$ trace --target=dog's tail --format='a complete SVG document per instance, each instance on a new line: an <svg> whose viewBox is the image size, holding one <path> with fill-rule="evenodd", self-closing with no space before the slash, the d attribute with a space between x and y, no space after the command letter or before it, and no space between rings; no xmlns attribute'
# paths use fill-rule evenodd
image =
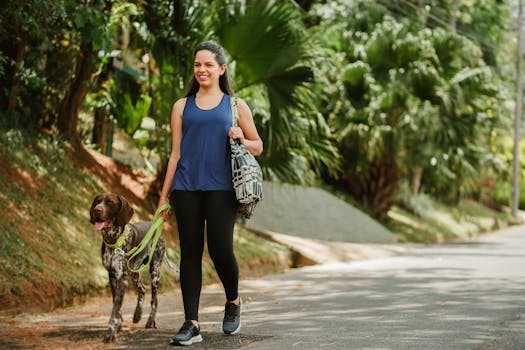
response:
<svg viewBox="0 0 525 350"><path fill-rule="evenodd" d="M165 252L163 260L169 272L176 276L178 276L180 273L179 269L176 266L169 258Z"/></svg>

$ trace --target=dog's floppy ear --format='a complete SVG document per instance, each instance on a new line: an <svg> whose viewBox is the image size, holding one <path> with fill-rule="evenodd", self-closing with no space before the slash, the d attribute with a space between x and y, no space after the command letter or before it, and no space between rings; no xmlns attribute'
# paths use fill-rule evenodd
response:
<svg viewBox="0 0 525 350"><path fill-rule="evenodd" d="M94 209L96 205L99 201L99 197L101 197L101 195L97 195L94 199L91 206L90 211L90 223L93 224L95 223L95 220Z"/></svg>
<svg viewBox="0 0 525 350"><path fill-rule="evenodd" d="M127 224L130 220L134 213L134 210L129 203L124 197L120 196L118 196L119 199L121 203L121 206L119 211L116 216L115 223L116 226L123 226Z"/></svg>

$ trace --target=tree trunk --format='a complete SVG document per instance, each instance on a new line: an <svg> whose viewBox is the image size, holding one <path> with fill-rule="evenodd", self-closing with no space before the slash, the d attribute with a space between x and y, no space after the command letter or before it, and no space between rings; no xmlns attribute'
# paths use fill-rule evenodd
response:
<svg viewBox="0 0 525 350"><path fill-rule="evenodd" d="M425 8L425 1L423 0L418 0L417 5L417 12L419 17L423 24L427 22L427 12Z"/></svg>
<svg viewBox="0 0 525 350"><path fill-rule="evenodd" d="M58 117L58 128L59 132L69 137L75 142L80 142L77 130L78 118L79 113L88 92L95 66L95 58L91 48L91 42L81 45L81 50L78 55L75 66L74 74L64 97L61 102Z"/></svg>
<svg viewBox="0 0 525 350"><path fill-rule="evenodd" d="M375 191L369 194L371 198L370 199L374 216L380 219L384 219L387 215L394 201L394 197L396 192L399 179L399 170L392 156L388 155L383 158L380 163L376 165L377 169L376 171L377 175L376 179L372 179L372 183L375 183Z"/></svg>
<svg viewBox="0 0 525 350"><path fill-rule="evenodd" d="M20 92L21 87L20 84L19 68L25 54L25 43L24 39L19 41L16 46L16 55L11 84L9 95L7 110L11 111L15 110L18 106L18 99Z"/></svg>
<svg viewBox="0 0 525 350"><path fill-rule="evenodd" d="M419 193L419 191L421 184L423 169L421 166L415 166L413 170L412 184L411 189L412 195L415 196Z"/></svg>
<svg viewBox="0 0 525 350"><path fill-rule="evenodd" d="M459 10L460 4L460 0L454 0L450 14L450 16L448 26L449 31L454 33L456 32L457 12Z"/></svg>
<svg viewBox="0 0 525 350"><path fill-rule="evenodd" d="M348 191L365 205L371 209L374 216L381 219L385 218L394 201L394 197L396 192L400 176L398 167L392 155L388 154L384 154L380 157L364 171L365 175L354 178L348 179Z"/></svg>
<svg viewBox="0 0 525 350"><path fill-rule="evenodd" d="M106 111L104 107L97 107L94 112L94 124L93 128L92 141L102 152L106 153L107 143L108 145L109 123L109 119L107 115Z"/></svg>
<svg viewBox="0 0 525 350"><path fill-rule="evenodd" d="M523 35L523 1L519 0L518 8L517 37L518 45L516 79L515 112L513 126L513 150L512 173L511 208L512 215L516 218L518 214L520 194L520 157L520 140L521 126L522 110L523 88L523 54L524 50Z"/></svg>

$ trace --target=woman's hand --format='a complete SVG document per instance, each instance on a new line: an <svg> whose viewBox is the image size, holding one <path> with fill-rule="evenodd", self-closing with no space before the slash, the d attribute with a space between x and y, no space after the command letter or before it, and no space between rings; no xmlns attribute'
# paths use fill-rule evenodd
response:
<svg viewBox="0 0 525 350"><path fill-rule="evenodd" d="M235 140L239 140L242 143L244 143L245 137L243 132L241 128L239 127L232 126L230 129L228 134L229 136L230 137Z"/></svg>
<svg viewBox="0 0 525 350"><path fill-rule="evenodd" d="M167 221L171 210L169 208L164 210L159 214L163 219L165 221ZM165 204L169 204L169 199L166 197L161 197L158 203L157 209L158 208L162 207L161 206Z"/></svg>

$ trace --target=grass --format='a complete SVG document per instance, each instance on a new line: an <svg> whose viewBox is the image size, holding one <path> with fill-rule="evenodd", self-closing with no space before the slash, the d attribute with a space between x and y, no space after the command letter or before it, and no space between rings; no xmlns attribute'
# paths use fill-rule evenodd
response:
<svg viewBox="0 0 525 350"><path fill-rule="evenodd" d="M0 185L4 189L0 194L0 206L6 208L0 227L0 277L1 283L0 292L2 309L31 305L49 308L68 305L78 295L92 294L104 288L104 281L91 277L100 275L100 262L92 252L98 244L96 236L87 234L86 214L78 208L89 208L89 200L95 192L102 189L76 167L56 140L42 134L32 142L27 142L31 137L16 131L7 131L0 144L0 155L4 170L0 175Z"/></svg>
<svg viewBox="0 0 525 350"><path fill-rule="evenodd" d="M471 200L463 200L457 205L442 203L424 194L412 196L406 184L402 184L396 199L399 204L391 208L386 219L380 222L396 236L399 242L430 243L440 243L455 239L472 237L483 233L519 223L517 219L512 217L508 208L503 208L502 212L494 211L478 202ZM371 211L347 194L342 193L333 186L324 185L320 187L372 217Z"/></svg>
<svg viewBox="0 0 525 350"><path fill-rule="evenodd" d="M473 237L485 232L491 231L518 223L508 210L501 212L494 211L477 202L470 200L465 200L456 205L449 205L424 197L425 205L419 207L416 215L414 210L394 206L388 214L388 219L384 222L385 226L395 234L400 242L439 243L455 239L463 239Z"/></svg>

